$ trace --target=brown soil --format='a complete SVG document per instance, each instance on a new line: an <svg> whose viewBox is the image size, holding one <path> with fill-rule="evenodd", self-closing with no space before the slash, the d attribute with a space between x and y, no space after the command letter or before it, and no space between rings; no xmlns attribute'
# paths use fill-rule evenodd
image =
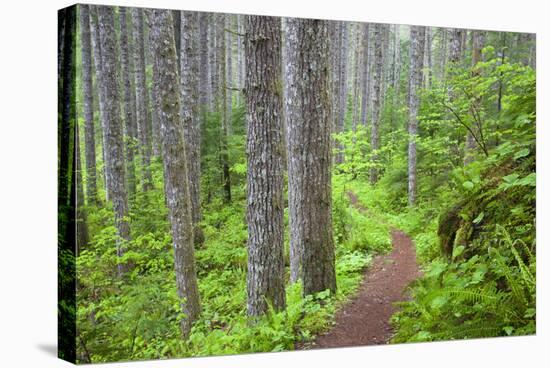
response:
<svg viewBox="0 0 550 368"><path fill-rule="evenodd" d="M392 242L393 248L391 253L375 257L371 266L367 268L364 278L355 297L342 307L336 314L334 327L326 333L317 337L312 343L299 347L303 349L340 347L366 345L388 344L393 332L389 319L395 311L394 303L408 299L406 292L406 286L421 275L416 260L414 244L408 235L398 230L392 230ZM356 196L350 191L349 195L353 205L360 210L368 212L366 208L357 202Z"/></svg>

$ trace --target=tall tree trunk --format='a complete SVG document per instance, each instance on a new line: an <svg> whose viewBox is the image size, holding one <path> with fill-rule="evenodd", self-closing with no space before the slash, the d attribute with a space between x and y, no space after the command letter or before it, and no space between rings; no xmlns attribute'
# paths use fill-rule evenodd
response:
<svg viewBox="0 0 550 368"><path fill-rule="evenodd" d="M296 72L297 74L295 60L291 57L299 54L298 46L291 37L291 31L290 18L283 18L284 57L285 61L284 72L284 99L285 129L287 153L287 157L288 187L288 194L289 198L288 203L289 210L292 214L291 204L294 200L290 199L298 188L292 188L293 183L297 183L297 181L290 177L290 126L293 121L299 121L301 112L299 108L297 91L298 90L294 84L297 79ZM289 251L290 273L290 282L293 283L298 281L300 277L300 247L291 236ZM294 215L290 215L290 223Z"/></svg>
<svg viewBox="0 0 550 368"><path fill-rule="evenodd" d="M237 33L239 34L237 37L237 88L243 89L244 85L244 43L242 34L244 34L244 15L237 15ZM241 104L241 97L242 93L237 93L237 104Z"/></svg>
<svg viewBox="0 0 550 368"><path fill-rule="evenodd" d="M408 131L409 135L408 154L408 197L409 205L414 205L416 202L417 180L417 152L416 141L418 134L418 121L417 117L419 105L419 95L418 91L422 83L422 72L424 55L424 51L425 27L419 26L411 26L410 33L410 49L409 53L410 59L409 84L409 116Z"/></svg>
<svg viewBox="0 0 550 368"><path fill-rule="evenodd" d="M151 143L150 139L151 135L150 128L152 124L149 123L150 114L148 114L149 99L146 81L145 65L144 24L143 9L139 8L132 8L133 38L134 55L135 77L137 113L137 125L139 140L139 145L142 162L142 172L143 178L142 189L145 191L152 189L153 183L150 166L151 158Z"/></svg>
<svg viewBox="0 0 550 368"><path fill-rule="evenodd" d="M128 204L125 177L124 149L118 83L118 71L117 48L113 7L107 6L98 6L98 19L100 38L101 60L102 69L101 74L101 88L105 97L105 112L104 116L105 120L106 163L110 186L109 190L115 214L115 223L117 230L117 256L121 258L125 251L124 242L130 239L130 229L126 218L128 214ZM122 263L118 263L118 270L120 276L126 268Z"/></svg>
<svg viewBox="0 0 550 368"><path fill-rule="evenodd" d="M475 152L477 147L476 138L481 141L482 132L481 121L474 119L477 122L472 125L472 132L468 132L466 135L464 159L464 165L467 165L473 161L475 157ZM471 31L472 43L472 75L474 78L480 75L479 70L476 66L478 62L482 62L482 50L484 46L485 32L481 31ZM479 111L481 104L481 98L477 95L472 103L474 111ZM476 136L476 137L471 133L473 132Z"/></svg>
<svg viewBox="0 0 550 368"><path fill-rule="evenodd" d="M148 119L150 118L151 123L152 139L151 146L152 144L152 153L156 158L161 158L161 149L162 151L160 132L161 118L162 120L159 98L159 93L155 84L151 82L151 87L149 88L147 97L149 101L147 112ZM150 66L152 71L155 67L154 62L153 48L151 44L151 32L147 30L148 36L144 41L144 52L146 59L145 63ZM144 33L145 31L145 26L150 29L150 12L146 11L144 15ZM139 134L137 140L139 143ZM145 41L148 41L146 46ZM138 132L137 127L135 132Z"/></svg>
<svg viewBox="0 0 550 368"><path fill-rule="evenodd" d="M229 133L229 114L227 102L227 90L226 53L225 30L225 21L226 15L222 14L216 14L216 43L217 65L219 81L219 93L217 101L218 108L221 113L221 126L220 157L222 172L222 183L225 203L231 202L232 197L231 190L231 179L229 167L228 139Z"/></svg>
<svg viewBox="0 0 550 368"><path fill-rule="evenodd" d="M395 112L397 104L399 100L400 89L401 63L401 48L400 29L400 25L394 25L393 52L392 71L391 84L393 91L393 96L391 114L391 129L395 129Z"/></svg>
<svg viewBox="0 0 550 368"><path fill-rule="evenodd" d="M459 62L461 56L462 36L463 30L454 28L456 29L450 29L449 50L449 55L448 62L455 64Z"/></svg>
<svg viewBox="0 0 550 368"><path fill-rule="evenodd" d="M82 76L83 104L85 127L85 152L86 174L86 197L89 204L93 204L97 203L96 165L95 141L94 112L92 74L92 60L89 5L81 5L80 9L81 48L82 54Z"/></svg>
<svg viewBox="0 0 550 368"><path fill-rule="evenodd" d="M354 23L354 55L353 78L352 97L353 95L352 110L353 113L352 118L352 127L354 132L356 131L357 125L359 121L360 105L359 107L360 83L361 75L360 71L361 59L361 31L362 23Z"/></svg>
<svg viewBox="0 0 550 368"><path fill-rule="evenodd" d="M383 36L383 25L377 23L374 27L374 64L373 89L372 114L371 140L372 160L373 164L377 164L378 158L377 150L379 149L379 132L380 122L381 92L383 65L382 40ZM378 170L375 166L370 169L369 177L371 184L375 184L378 180Z"/></svg>
<svg viewBox="0 0 550 368"><path fill-rule="evenodd" d="M284 219L282 147L283 147L283 102L281 92L281 20L275 17L247 16L245 26L246 32L245 59L247 64L245 82L247 114L247 205L248 245L247 302L248 316L258 316L267 313L270 305L276 310L283 310L285 306L284 261Z"/></svg>
<svg viewBox="0 0 550 368"><path fill-rule="evenodd" d="M86 211L84 206L85 202L84 190L82 178L82 172L79 130L78 124L76 124L75 136L75 144L76 180L76 197L77 233L76 256L79 255L82 248L86 247L89 242L89 236Z"/></svg>
<svg viewBox="0 0 550 368"><path fill-rule="evenodd" d="M340 72L339 81L339 94L332 97L338 98L338 112L335 129L335 133L339 133L344 131L345 117L347 105L348 89L348 75L347 71L348 51L348 39L349 31L347 22L340 22L340 49L339 64L338 68ZM335 158L335 161L338 165L344 161L344 153L338 153ZM339 149L344 148L340 146Z"/></svg>
<svg viewBox="0 0 550 368"><path fill-rule="evenodd" d="M181 308L185 316L181 321L181 329L184 337L188 336L193 323L198 319L200 312L200 304L196 273L193 239L193 230L188 180L187 163L184 135L182 133L182 122L180 117L181 103L176 56L175 42L173 30L173 22L171 10L151 10L151 34L154 62L154 75L153 82L157 87L163 117L160 122L165 186L165 190L173 243L176 281Z"/></svg>
<svg viewBox="0 0 550 368"><path fill-rule="evenodd" d="M209 68L211 97L210 106L210 110L216 110L219 97L219 80L217 43L219 42L217 35L218 32L217 21L218 14L209 14L208 29L208 52Z"/></svg>
<svg viewBox="0 0 550 368"><path fill-rule="evenodd" d="M180 36L181 42L181 52L180 56L181 74L181 85L182 99L181 103L182 111L182 120L185 137L191 211L192 220L194 231L194 245L202 244L204 237L200 225L202 217L200 203L200 176L201 172L200 161L200 120L199 97L199 86L198 82L200 54L198 40L199 42L199 13L184 11L181 16Z"/></svg>
<svg viewBox="0 0 550 368"><path fill-rule="evenodd" d="M208 49L209 51L208 42L208 31L209 17L208 13L203 12L199 12L199 39L200 37L199 46L200 51L199 76L199 101L203 115L208 108L212 97L211 84L209 78L209 68Z"/></svg>
<svg viewBox="0 0 550 368"><path fill-rule="evenodd" d="M362 56L361 69L362 73L361 82L361 115L360 119L362 125L366 126L367 113L368 93L368 72L369 52L370 42L369 44L370 24L368 23L362 23Z"/></svg>
<svg viewBox="0 0 550 368"><path fill-rule="evenodd" d="M90 15L91 40L93 53L93 58L96 76L96 81L98 93L100 120L101 121L102 143L101 147L102 151L103 171L105 195L107 201L110 201L110 194L108 188L110 187L109 180L110 176L108 172L108 168L106 164L106 150L107 146L105 133L106 129L105 124L105 102L106 98L103 93L102 84L103 86L102 77L101 50L99 30L97 8L94 6L89 5Z"/></svg>
<svg viewBox="0 0 550 368"><path fill-rule="evenodd" d="M228 125L228 134L231 134L232 108L232 88L234 87L233 80L233 58L232 56L233 50L232 46L233 42L232 32L225 31L226 57L226 102L227 116L226 120ZM225 29L230 30L232 29L232 15L225 15Z"/></svg>
<svg viewBox="0 0 550 368"><path fill-rule="evenodd" d="M425 70L424 75L424 88L429 89L431 85L432 77L432 67L433 69L432 60L432 27L425 27L425 44L424 59L423 66Z"/></svg>
<svg viewBox="0 0 550 368"><path fill-rule="evenodd" d="M136 112L136 97L132 82L133 76L130 61L130 56L128 36L126 8L120 6L119 11L120 35L121 65L124 93L124 119L126 131L126 153L127 175L129 197L132 198L136 192L135 154L135 145L137 141Z"/></svg>
<svg viewBox="0 0 550 368"><path fill-rule="evenodd" d="M332 230L331 163L331 110L329 66L329 38L327 21L292 18L287 20L288 26L287 41L296 46L290 49L289 62L295 65L291 78L289 97L298 96L293 101L292 112L289 121L289 143L288 164L291 247L297 247L300 255L301 275L305 295L328 289L335 293L336 288L335 267L335 254Z"/></svg>
<svg viewBox="0 0 550 368"><path fill-rule="evenodd" d="M440 50L439 55L440 74L439 76L441 82L445 79L445 73L447 58L447 42L448 44L447 38L448 32L446 28L440 28Z"/></svg>

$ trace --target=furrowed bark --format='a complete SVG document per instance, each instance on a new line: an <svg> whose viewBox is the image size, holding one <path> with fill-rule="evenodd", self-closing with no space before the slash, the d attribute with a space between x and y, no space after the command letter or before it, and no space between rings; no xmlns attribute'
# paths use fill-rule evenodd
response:
<svg viewBox="0 0 550 368"><path fill-rule="evenodd" d="M301 276L304 294L311 294L328 289L334 293L336 289L334 242L332 233L331 160L331 129L332 123L329 66L330 57L328 23L324 21L292 18L287 20L288 30L286 36L289 42L295 45L289 54L289 62L294 64L295 68L290 77L289 97L293 105L291 111L296 111L289 117L288 163L291 246L297 249L300 258Z"/></svg>
<svg viewBox="0 0 550 368"><path fill-rule="evenodd" d="M283 155L284 146L283 135L283 103L281 73L282 56L281 33L281 22L279 18L259 16L247 16L245 26L246 33L245 50L246 69L245 82L247 114L247 205L248 245L247 300L247 311L249 316L258 316L268 313L270 305L276 311L285 309L284 260L284 246Z"/></svg>
<svg viewBox="0 0 550 368"><path fill-rule="evenodd" d="M200 162L200 117L199 94L199 59L200 55L198 42L199 38L199 13L184 11L181 16L180 36L181 44L180 65L181 87L182 99L181 103L182 111L181 115L185 137L188 174L191 209L191 214L194 231L194 245L202 244L204 240L204 236L201 229L200 224L202 217L200 203L200 175L201 171Z"/></svg>
<svg viewBox="0 0 550 368"><path fill-rule="evenodd" d="M173 31L173 22L171 10L151 10L151 43L155 65L153 81L157 86L160 107L162 115L160 130L162 143L165 190L173 243L176 280L177 289L181 308L184 315L180 324L182 333L184 337L188 336L194 321L199 318L200 310L200 304L196 273L193 240L193 228L191 216L191 206L189 192L187 165L184 134L182 132L180 82L177 67L175 41Z"/></svg>

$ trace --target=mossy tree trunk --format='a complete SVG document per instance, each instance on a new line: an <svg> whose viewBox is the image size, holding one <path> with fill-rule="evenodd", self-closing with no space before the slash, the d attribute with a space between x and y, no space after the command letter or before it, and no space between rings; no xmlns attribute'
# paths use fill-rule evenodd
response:
<svg viewBox="0 0 550 368"><path fill-rule="evenodd" d="M172 14L169 10L155 10L151 10L151 45L153 49L154 75L153 81L159 93L159 104L162 116L160 130L161 135L166 198L173 242L176 282L181 308L185 316L181 321L181 328L183 336L187 337L194 321L198 319L201 311L196 272L193 238L193 225L191 215L191 205L189 189L185 139L182 130L180 81L177 66Z"/></svg>

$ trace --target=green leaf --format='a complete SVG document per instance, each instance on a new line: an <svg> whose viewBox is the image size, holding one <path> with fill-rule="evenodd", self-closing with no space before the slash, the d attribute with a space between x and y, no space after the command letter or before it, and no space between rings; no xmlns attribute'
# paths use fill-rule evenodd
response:
<svg viewBox="0 0 550 368"><path fill-rule="evenodd" d="M470 181L465 181L463 184L464 188L465 188L469 190L473 189L474 185L474 183Z"/></svg>
<svg viewBox="0 0 550 368"><path fill-rule="evenodd" d="M452 258L455 259L461 255L464 252L465 248L465 247L461 245L454 248L452 254Z"/></svg>
<svg viewBox="0 0 550 368"><path fill-rule="evenodd" d="M533 186L533 187L536 186L536 174L534 173L532 173L527 176L519 180L515 183L516 185Z"/></svg>
<svg viewBox="0 0 550 368"><path fill-rule="evenodd" d="M514 173L503 177L503 179L506 183L510 184L514 184L517 180L519 176L519 175Z"/></svg>
<svg viewBox="0 0 550 368"><path fill-rule="evenodd" d="M517 160L528 155L530 152L531 151L527 148L525 148L517 152L516 153L514 156L514 160Z"/></svg>
<svg viewBox="0 0 550 368"><path fill-rule="evenodd" d="M514 329L512 326L506 326L502 329L505 331L507 335L511 335L513 333Z"/></svg>
<svg viewBox="0 0 550 368"><path fill-rule="evenodd" d="M474 224L477 224L483 220L484 216L484 212L482 211L473 221Z"/></svg>

